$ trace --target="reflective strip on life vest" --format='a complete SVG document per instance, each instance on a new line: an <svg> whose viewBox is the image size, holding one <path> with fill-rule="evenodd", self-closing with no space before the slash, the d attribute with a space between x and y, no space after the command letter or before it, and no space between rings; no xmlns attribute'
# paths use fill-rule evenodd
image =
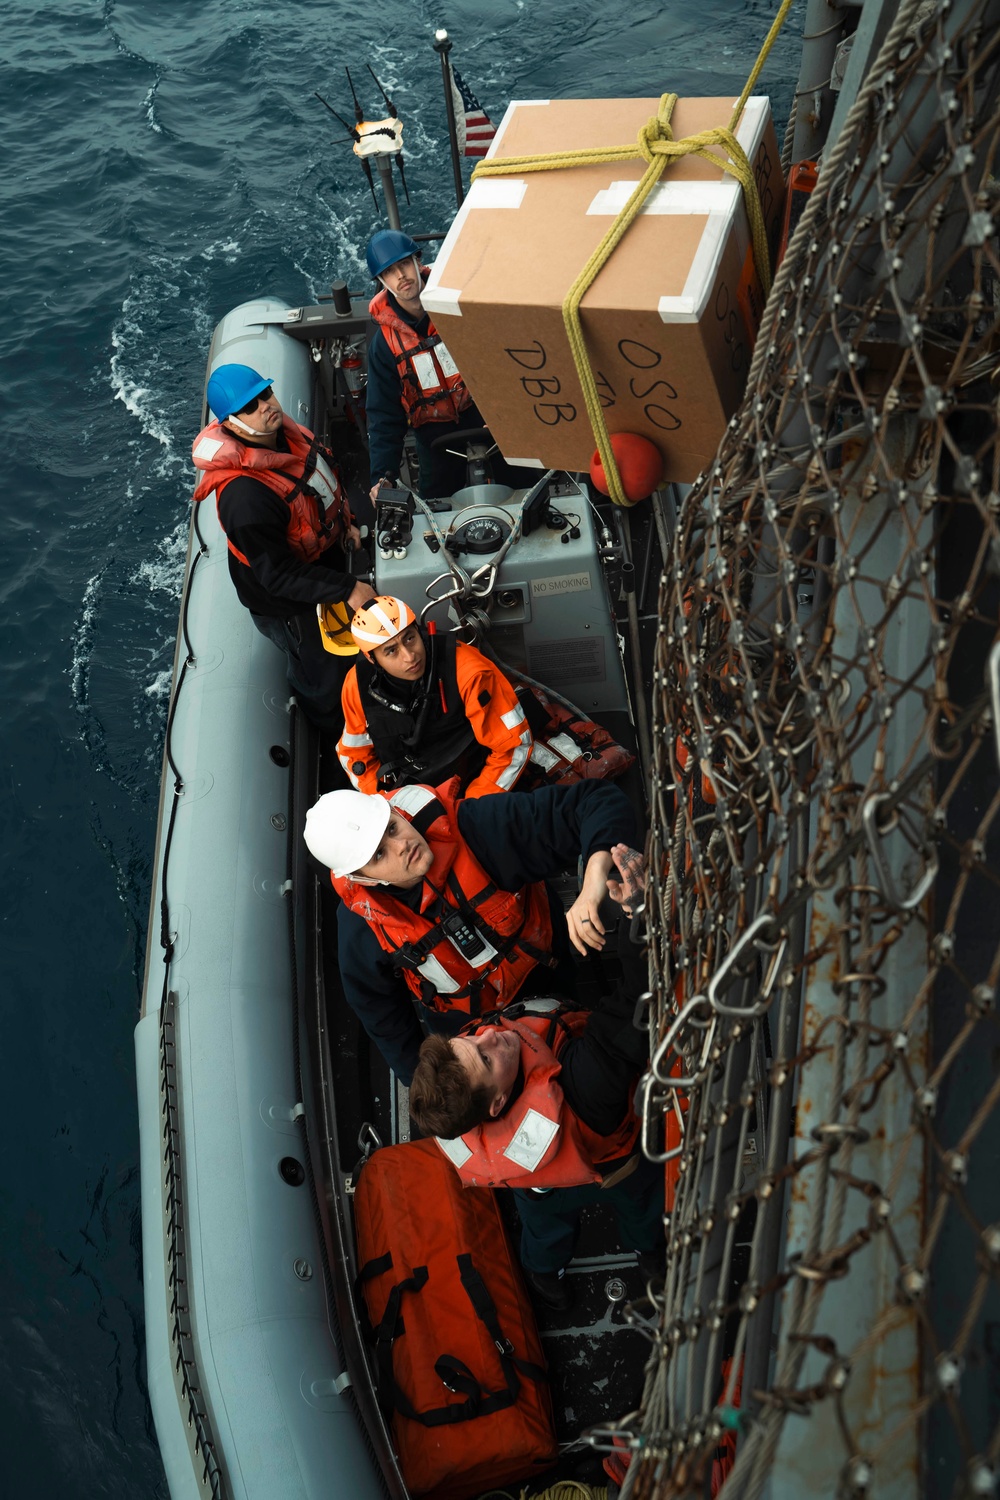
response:
<svg viewBox="0 0 1000 1500"><path fill-rule="evenodd" d="M337 478L322 455L318 453L316 457L315 465L311 479L312 488L325 490L327 494L318 496L327 507L341 499L341 492Z"/></svg>
<svg viewBox="0 0 1000 1500"><path fill-rule="evenodd" d="M419 974L439 995L453 993L459 990L460 986L458 981L450 974L433 954L428 954L416 968ZM493 957L497 950L492 950Z"/></svg>
<svg viewBox="0 0 1000 1500"><path fill-rule="evenodd" d="M199 440L193 450L192 456L195 460L200 459L210 462L224 446L224 441L210 438L206 436Z"/></svg>
<svg viewBox="0 0 1000 1500"><path fill-rule="evenodd" d="M560 1128L558 1119L551 1119L531 1107L526 1113L513 1138L503 1152L503 1156L526 1172L535 1172L552 1143Z"/></svg>
<svg viewBox="0 0 1000 1500"><path fill-rule="evenodd" d="M548 745L566 760L570 762L577 760L582 752L579 745L568 735L560 733L554 736L548 736L547 741Z"/></svg>
<svg viewBox="0 0 1000 1500"><path fill-rule="evenodd" d="M525 721L525 714L523 708L519 704L501 716L501 720L506 728L511 729Z"/></svg>
<svg viewBox="0 0 1000 1500"><path fill-rule="evenodd" d="M457 1169L461 1168L473 1153L461 1137L450 1139L435 1137L437 1143L446 1156L451 1160Z"/></svg>
<svg viewBox="0 0 1000 1500"><path fill-rule="evenodd" d="M532 761L546 771L550 770L558 766L561 758L540 741L535 740L532 748L531 757Z"/></svg>
<svg viewBox="0 0 1000 1500"><path fill-rule="evenodd" d="M412 818L430 803L437 800L435 793L431 790L421 785L405 787L394 793L390 799L390 805Z"/></svg>
<svg viewBox="0 0 1000 1500"><path fill-rule="evenodd" d="M372 741L368 733L354 734L346 732L341 736L341 743L346 746L353 748L358 748L372 745Z"/></svg>
<svg viewBox="0 0 1000 1500"><path fill-rule="evenodd" d="M429 352L418 352L411 355L411 362L422 390L427 391L434 391L441 388L441 378L436 364Z"/></svg>
<svg viewBox="0 0 1000 1500"><path fill-rule="evenodd" d="M454 377L459 375L459 370L447 347L438 335L439 340L433 352L442 371L446 377Z"/></svg>

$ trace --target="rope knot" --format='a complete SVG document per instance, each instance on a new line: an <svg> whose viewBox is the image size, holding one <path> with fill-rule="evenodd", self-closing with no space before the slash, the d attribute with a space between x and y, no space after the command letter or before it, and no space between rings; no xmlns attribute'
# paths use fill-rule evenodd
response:
<svg viewBox="0 0 1000 1500"><path fill-rule="evenodd" d="M664 156L672 154L669 149L674 140L670 121L673 108L678 96L672 92L661 96L657 114L649 119L640 129L637 136L637 143L640 154L648 164L652 164L656 156Z"/></svg>

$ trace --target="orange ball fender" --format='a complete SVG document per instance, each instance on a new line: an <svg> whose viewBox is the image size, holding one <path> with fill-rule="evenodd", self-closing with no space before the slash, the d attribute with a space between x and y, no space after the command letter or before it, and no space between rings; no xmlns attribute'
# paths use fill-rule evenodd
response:
<svg viewBox="0 0 1000 1500"><path fill-rule="evenodd" d="M649 439L639 434L624 432L611 434L610 439L625 495L633 503L650 495L661 482L664 470L664 459L658 447ZM610 493L599 451L594 451L590 464L590 477L596 488L605 496Z"/></svg>

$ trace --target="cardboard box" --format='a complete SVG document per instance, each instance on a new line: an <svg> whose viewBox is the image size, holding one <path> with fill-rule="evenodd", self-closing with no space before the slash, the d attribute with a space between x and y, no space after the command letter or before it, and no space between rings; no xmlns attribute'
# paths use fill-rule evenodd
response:
<svg viewBox="0 0 1000 1500"><path fill-rule="evenodd" d="M581 307L582 325L610 431L640 432L654 440L664 454L667 481L691 482L709 462L742 395L763 299L753 265L748 221L738 181L693 154L668 167L644 208L586 294ZM475 181L439 252L422 299L497 441L510 463L586 471L595 445L562 320L562 299L643 174L644 161L627 161ZM624 143L657 111L658 99L512 101L489 152L491 158ZM754 169L773 253L780 226L784 188L768 99L750 98L736 134ZM680 99L671 119L675 140L729 122L733 99Z"/></svg>

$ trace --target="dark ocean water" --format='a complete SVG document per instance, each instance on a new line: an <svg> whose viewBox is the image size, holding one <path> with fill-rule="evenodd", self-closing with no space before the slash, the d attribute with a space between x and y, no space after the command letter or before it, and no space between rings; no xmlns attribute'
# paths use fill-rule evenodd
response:
<svg viewBox="0 0 1000 1500"><path fill-rule="evenodd" d="M0 1254L0 1498L166 1497L145 1391L138 1163L131 1031L138 1016L164 719L188 520L190 440L198 424L206 350L214 324L230 306L264 292L308 302L338 274L363 288L361 247L378 223L358 168L311 92L316 88L349 114L342 65L373 63L406 120L412 231L444 229L453 209L434 27L448 25L458 66L496 120L511 97L737 93L773 12L762 0L610 6L595 0L450 0L447 6L412 0L367 7L309 0L59 0L18 0L4 8L2 86L4 120L3 431L9 457L2 604L3 1073L6 1127ZM763 75L783 125L797 64L800 18L794 14Z"/></svg>

